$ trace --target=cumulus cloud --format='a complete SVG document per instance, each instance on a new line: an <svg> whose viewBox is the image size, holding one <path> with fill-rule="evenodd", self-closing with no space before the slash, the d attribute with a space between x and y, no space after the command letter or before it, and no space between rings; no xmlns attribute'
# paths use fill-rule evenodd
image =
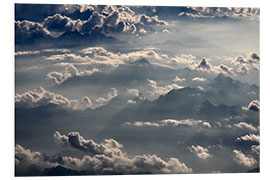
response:
<svg viewBox="0 0 270 180"><path fill-rule="evenodd" d="M163 120L154 122L150 122L144 121L146 122L139 121L132 123L128 122L124 123L124 125L136 127L167 127L165 126L174 127L178 127L182 126L187 127L192 127L199 128L197 127L206 128L211 128L211 124L209 122L200 120L188 119L179 120L171 119L167 119Z"/></svg>
<svg viewBox="0 0 270 180"><path fill-rule="evenodd" d="M52 16L48 16L48 17L44 19L43 23L43 27L50 31L63 32L71 31L73 30L74 22L71 18L64 16L63 16L60 14L56 14Z"/></svg>
<svg viewBox="0 0 270 180"><path fill-rule="evenodd" d="M177 76L171 81L176 82L181 82L185 81L185 78L180 78Z"/></svg>
<svg viewBox="0 0 270 180"><path fill-rule="evenodd" d="M229 74L233 74L234 73L232 68L231 68L227 66L222 64L219 66L221 70L222 69L225 73Z"/></svg>
<svg viewBox="0 0 270 180"><path fill-rule="evenodd" d="M144 155L146 154L131 156L126 153L122 151L123 145L113 139L104 139L101 143L97 143L91 139L86 139L77 132L71 132L66 135L61 135L57 130L54 134L54 138L56 143L62 144L65 148L69 147L86 153L86 155L81 159L70 157L65 156L61 157L61 165L65 167L77 170L83 170L94 171L101 174L107 170L114 172L126 174L131 173L143 172L160 173L191 173L192 169L188 167L177 159L175 158L170 158L166 161L155 155ZM30 158L27 159L31 160Z"/></svg>
<svg viewBox="0 0 270 180"><path fill-rule="evenodd" d="M173 89L180 89L184 87L182 86L181 86L175 83L162 86L159 86L156 81L148 79L147 78L148 85L153 88L153 91L147 91L151 94L155 96L156 95L162 95L167 93Z"/></svg>
<svg viewBox="0 0 270 180"><path fill-rule="evenodd" d="M248 141L255 142L259 143L260 141L260 136L255 134L246 134L246 135L239 137L237 137L237 141Z"/></svg>
<svg viewBox="0 0 270 180"><path fill-rule="evenodd" d="M26 35L31 35L31 38L42 37L43 34L54 36L54 32L62 33L69 32L78 32L83 35L84 34L98 33L101 34L107 34L111 35L121 33L140 33L143 31L148 32L152 30L153 26L160 25L169 25L166 21L158 19L158 16L154 16L150 17L145 14L137 14L128 7L124 6L116 7L118 6L100 6L95 8L94 6L78 5L79 6L71 5L66 5L57 7L58 11L53 15L51 15L44 19L42 23L37 23L29 21L15 21L16 36L17 42L23 42L27 39ZM74 11L78 11L81 13L86 11L85 9L89 10L89 15L88 19L79 19L80 17L76 19L66 16L67 15Z"/></svg>
<svg viewBox="0 0 270 180"><path fill-rule="evenodd" d="M258 129L251 124L249 124L245 122L240 122L236 124L234 124L234 126L244 130L254 131L258 131Z"/></svg>
<svg viewBox="0 0 270 180"><path fill-rule="evenodd" d="M140 95L139 90L137 89L129 89L128 87L127 92L127 94L137 97Z"/></svg>
<svg viewBox="0 0 270 180"><path fill-rule="evenodd" d="M252 145L251 148L251 153L253 153L257 155L261 154L260 153L260 145Z"/></svg>
<svg viewBox="0 0 270 180"><path fill-rule="evenodd" d="M188 150L193 153L200 159L204 159L204 160L208 158L212 157L214 156L210 155L208 149L198 145L196 146L192 145L191 147L188 147Z"/></svg>
<svg viewBox="0 0 270 180"><path fill-rule="evenodd" d="M255 70L259 70L260 68L260 57L258 53L254 52L250 53L246 56L238 56L235 58L231 58L227 59L235 66L235 68L234 72L238 74L243 75L247 74L251 69Z"/></svg>
<svg viewBox="0 0 270 180"><path fill-rule="evenodd" d="M34 22L26 20L22 20L24 21L15 21L15 42L18 43L27 43L32 42L36 39L43 38L48 34L44 29L42 25L43 24L37 23L39 22Z"/></svg>
<svg viewBox="0 0 270 180"><path fill-rule="evenodd" d="M206 81L206 79L202 77L196 77L191 80L197 82L202 82Z"/></svg>
<svg viewBox="0 0 270 180"><path fill-rule="evenodd" d="M15 99L15 103L16 107L21 108L32 108L42 106L49 104L53 104L58 105L64 108L77 109L79 109L84 110L84 109L92 107L91 99L90 98L86 96L84 97L80 100L70 100L62 95L47 91L42 87L38 88L33 91L29 91L22 94L16 94Z"/></svg>
<svg viewBox="0 0 270 180"><path fill-rule="evenodd" d="M93 101L97 103L92 103L92 100L87 96L82 97L82 99L78 100L71 100L59 94L45 90L42 86L32 91L28 91L22 94L16 94L15 99L15 104L17 108L32 108L41 106L45 106L48 104L54 104L62 107L66 109L80 110L84 110L88 108L94 109L101 106L105 105L110 102L113 98L117 96L118 94L117 90L115 88L111 88L109 92L102 97L97 98Z"/></svg>
<svg viewBox="0 0 270 180"><path fill-rule="evenodd" d="M104 97L96 98L98 99L94 100L100 104L97 106L102 106L106 104L112 100L110 99L116 98L114 97L118 96L118 92L115 88L111 88L109 92L107 94L106 93Z"/></svg>
<svg viewBox="0 0 270 180"><path fill-rule="evenodd" d="M233 159L238 165L248 167L253 167L256 163L257 165L257 162L253 157L245 155L245 154L238 150L233 150Z"/></svg>
<svg viewBox="0 0 270 180"><path fill-rule="evenodd" d="M65 69L65 71L64 73L58 72L51 72L47 74L46 79L49 83L53 85L56 84L60 84L67 80L68 79L75 76L90 76L94 73L99 72L99 70L95 68L94 68L91 70L86 70L80 71L72 64L68 64Z"/></svg>

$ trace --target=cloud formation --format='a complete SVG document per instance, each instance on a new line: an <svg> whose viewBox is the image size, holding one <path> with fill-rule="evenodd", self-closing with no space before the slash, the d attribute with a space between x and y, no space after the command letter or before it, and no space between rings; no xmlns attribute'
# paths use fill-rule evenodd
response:
<svg viewBox="0 0 270 180"><path fill-rule="evenodd" d="M26 20L22 21L15 21L16 38L16 42L26 42L37 38L38 37L42 38L45 35L50 35L53 37L54 32L62 33L71 32L79 32L81 35L96 34L94 33L110 35L121 33L139 33L139 34L143 31L148 32L152 31L152 28L157 25L169 25L166 21L158 19L158 16L154 16L150 17L145 14L137 14L128 7L124 6L116 7L118 6L100 6L96 7L88 5L86 9L84 5L66 5L64 6L60 6L56 8L55 14L47 17L41 22L39 23ZM78 19L82 17L75 18L69 13L73 11L78 11L81 13L88 11L89 13L87 19Z"/></svg>
<svg viewBox="0 0 270 180"><path fill-rule="evenodd" d="M196 77L191 80L197 82L202 82L206 81L206 79L202 77Z"/></svg>
<svg viewBox="0 0 270 180"><path fill-rule="evenodd" d="M179 85L175 83L162 86L159 86L156 81L148 79L147 80L148 84L152 89L153 87L153 91L147 91L154 96L159 95L163 95L167 93L173 89L180 89L185 87Z"/></svg>
<svg viewBox="0 0 270 180"><path fill-rule="evenodd" d="M192 145L191 147L188 147L188 150L196 155L199 159L203 159L203 160L207 159L211 157L213 157L213 156L209 154L208 149L198 145L196 146Z"/></svg>
<svg viewBox="0 0 270 180"><path fill-rule="evenodd" d="M257 164L257 162L253 157L249 156L247 156L239 150L233 150L233 159L237 164L241 166L252 167L256 164Z"/></svg>
<svg viewBox="0 0 270 180"><path fill-rule="evenodd" d="M189 7L187 8L191 11L184 12L181 12L177 15L180 17L190 17L196 19L235 19L252 20L259 21L260 13L260 9L258 8L249 8L221 7Z"/></svg>
<svg viewBox="0 0 270 180"><path fill-rule="evenodd" d="M182 127L180 126L186 127L190 127L199 128L197 127L204 128L211 128L211 124L209 122L200 120L188 119L178 120L170 119L166 119L164 120L153 122L146 122L138 121L133 123L127 122L124 125L136 127L163 127L167 126L172 127Z"/></svg>
<svg viewBox="0 0 270 180"><path fill-rule="evenodd" d="M59 94L45 90L42 86L32 91L28 91L22 94L16 94L15 98L15 102L16 108L33 108L41 106L45 106L49 104L54 104L66 109L80 110L84 110L88 108L94 109L98 107L102 106L110 102L113 98L117 96L118 94L117 90L115 88L111 88L109 92L102 97L95 99L95 103L93 104L91 99L87 96L84 96L82 99L78 100L71 100Z"/></svg>
<svg viewBox="0 0 270 180"><path fill-rule="evenodd" d="M244 130L257 131L259 130L251 124L249 124L245 122L240 122L236 124L234 124L234 126Z"/></svg>
<svg viewBox="0 0 270 180"><path fill-rule="evenodd" d="M170 158L166 161L155 155L144 155L146 154L131 156L122 151L123 145L119 143L113 139L104 139L101 143L97 143L91 139L86 139L77 132L71 132L66 135L61 135L57 130L54 135L55 142L63 145L64 149L68 147L84 152L85 154L81 160L77 158L68 156L60 156L56 157L43 154L26 149L19 145L16 145L15 150L15 156L23 161L27 161L32 164L47 167L54 167L58 165L68 168L81 171L83 170L96 172L98 174L102 174L107 171L126 174L133 173L147 172L154 173L191 173L192 169L188 167L177 159L175 158Z"/></svg>
<svg viewBox="0 0 270 180"><path fill-rule="evenodd" d="M259 143L260 141L260 136L255 134L246 134L246 135L239 137L237 137L237 141L248 141L255 142Z"/></svg>

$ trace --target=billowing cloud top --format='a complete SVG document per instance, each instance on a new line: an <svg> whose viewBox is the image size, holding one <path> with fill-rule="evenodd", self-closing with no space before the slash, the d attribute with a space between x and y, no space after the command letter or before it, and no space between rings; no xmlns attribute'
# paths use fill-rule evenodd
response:
<svg viewBox="0 0 270 180"><path fill-rule="evenodd" d="M169 158L167 162L156 155L139 155L131 156L123 152L122 152L121 148L124 146L113 139L107 139L103 140L100 144L90 139L86 139L77 132L71 132L66 135L62 135L56 130L54 137L56 142L64 145L64 147L71 147L76 150L82 151L91 155L84 155L82 159L74 158L76 157L64 156L56 157L43 154L26 149L20 145L16 145L15 150L15 155L17 160L17 164L20 164L21 161L25 161L29 163L38 165L44 167L55 167L61 165L61 166L79 171L88 171L103 174L107 171L114 173L120 173L124 174L135 173L147 172L154 173L191 173L192 169L187 167L186 165L175 158Z"/></svg>

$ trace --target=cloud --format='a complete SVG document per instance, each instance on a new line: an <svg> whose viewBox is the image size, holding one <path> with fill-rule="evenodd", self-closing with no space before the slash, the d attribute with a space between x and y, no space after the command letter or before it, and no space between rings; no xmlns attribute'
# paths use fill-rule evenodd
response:
<svg viewBox="0 0 270 180"><path fill-rule="evenodd" d="M244 130L257 131L259 130L251 124L249 124L245 122L240 122L236 124L234 124L234 126Z"/></svg>
<svg viewBox="0 0 270 180"><path fill-rule="evenodd" d="M201 82L207 81L206 80L206 79L202 77L196 77L192 79L192 81Z"/></svg>
<svg viewBox="0 0 270 180"><path fill-rule="evenodd" d="M128 87L127 92L127 94L137 97L140 95L139 90L137 89L129 89Z"/></svg>
<svg viewBox="0 0 270 180"><path fill-rule="evenodd" d="M48 16L48 17L44 19L43 23L43 27L50 31L57 32L68 32L73 30L74 24L75 22L70 18L62 15L57 13L52 16Z"/></svg>
<svg viewBox="0 0 270 180"><path fill-rule="evenodd" d="M211 128L211 126L209 122L200 120L188 119L178 120L170 119L166 119L164 120L153 122L146 122L138 121L133 123L127 122L123 125L138 127L178 127L182 126L186 127L190 127L199 128L197 127L206 128Z"/></svg>
<svg viewBox="0 0 270 180"><path fill-rule="evenodd" d="M248 73L251 69L255 70L259 70L260 68L260 58L259 54L255 52L251 52L246 56L238 56L235 58L231 58L227 59L235 66L235 68L234 72L237 74L244 75Z"/></svg>
<svg viewBox="0 0 270 180"><path fill-rule="evenodd" d="M123 145L119 143L113 139L104 139L101 143L97 143L90 139L86 139L77 132L71 132L66 135L61 135L57 130L54 135L54 138L56 142L61 144L65 147L70 147L76 149L85 153L90 153L90 156L87 155L83 157L88 159L88 163L92 166L83 166L86 168L92 168L91 170L98 172L106 170L106 169L115 172L127 174L128 173L144 172L159 173L191 173L192 169L187 167L184 163L181 163L178 159L174 158L169 158L169 160L165 161L155 155L139 155L131 156L122 151Z"/></svg>
<svg viewBox="0 0 270 180"><path fill-rule="evenodd" d="M28 150L30 149L25 149L25 148L18 144L15 147L15 154L16 160L18 164L16 165L19 165L21 161L25 161L29 163L34 164L48 168L49 167L53 167L57 165L57 158L48 156L39 152ZM19 159L21 159L22 160L17 160Z"/></svg>
<svg viewBox="0 0 270 180"><path fill-rule="evenodd" d="M159 86L156 81L148 79L147 78L148 85L154 89L153 91L147 91L154 96L157 95L162 95L167 93L173 89L180 89L184 87L182 86L181 86L175 83L162 86Z"/></svg>
<svg viewBox="0 0 270 180"><path fill-rule="evenodd" d="M70 51L69 49L61 48L59 49L45 49L41 50L29 51L19 51L15 52L15 56L28 55L40 54L41 52L50 53L58 52L65 53L70 52Z"/></svg>
<svg viewBox="0 0 270 180"><path fill-rule="evenodd" d="M60 84L67 80L67 79L71 78L75 76L90 76L94 73L99 72L99 70L95 68L94 68L91 70L86 70L80 71L71 63L66 66L65 71L64 73L58 72L51 72L46 75L46 79L48 82L49 83L53 85L56 84Z"/></svg>
<svg viewBox="0 0 270 180"><path fill-rule="evenodd" d="M189 11L185 12L181 12L177 15L180 17L190 17L196 19L225 19L248 20L252 20L259 21L260 15L260 9L258 8L244 8L216 7L188 7Z"/></svg>
<svg viewBox="0 0 270 180"><path fill-rule="evenodd" d="M260 145L252 145L251 148L251 153L258 155L260 154Z"/></svg>
<svg viewBox="0 0 270 180"><path fill-rule="evenodd" d="M29 91L22 94L16 94L15 98L15 102L16 108L32 108L42 106L44 106L48 104L54 104L66 109L80 110L84 110L88 108L89 108L93 109L104 105L110 102L113 98L117 96L118 94L117 90L115 88L111 88L109 92L102 97L100 97L95 100L96 104L92 104L92 100L87 96L84 96L82 99L78 100L70 100L62 95L47 91L42 87L41 87L31 91Z"/></svg>
<svg viewBox="0 0 270 180"><path fill-rule="evenodd" d="M130 99L126 102L129 104L135 104L138 103L134 100Z"/></svg>
<svg viewBox="0 0 270 180"><path fill-rule="evenodd" d="M253 157L249 156L247 156L240 151L238 150L233 150L233 159L238 165L248 167L253 167L256 163L257 165L257 162Z"/></svg>
<svg viewBox="0 0 270 180"><path fill-rule="evenodd" d="M171 81L176 82L181 82L185 81L185 78L180 78L177 76Z"/></svg>
<svg viewBox="0 0 270 180"><path fill-rule="evenodd" d="M245 136L237 137L237 141L250 141L259 143L260 141L260 136L255 134L246 134Z"/></svg>
<svg viewBox="0 0 270 180"><path fill-rule="evenodd" d="M208 158L213 157L213 156L209 154L208 149L198 145L196 146L192 145L191 147L188 147L188 150L193 153L200 159L204 159L204 160Z"/></svg>
<svg viewBox="0 0 270 180"><path fill-rule="evenodd" d="M74 109L83 110L92 107L91 99L90 98L86 96L84 97L80 100L70 100L62 95L47 91L42 87L39 87L33 91L29 91L22 94L16 94L15 99L15 104L17 108L32 108L42 106L44 106L48 104L53 104L58 105L64 108L70 109Z"/></svg>
<svg viewBox="0 0 270 180"><path fill-rule="evenodd" d="M118 92L115 88L111 88L109 92L106 94L105 93L105 97L101 97L96 99L95 101L99 103L98 107L101 106L105 105L106 104L112 100L110 99L116 98L114 97L118 96Z"/></svg>
<svg viewBox="0 0 270 180"><path fill-rule="evenodd" d="M24 23L28 22L34 27L35 25L35 32L40 32L41 34L38 36L42 37L42 33L49 35L55 38L54 36L54 32L62 33L69 32L78 32L83 35L83 34L87 34L96 33L110 35L122 33L140 33L144 30L144 33L152 31L152 26L169 25L166 21L158 19L158 16L154 16L150 17L145 14L137 14L128 7L124 6L116 7L118 6L100 6L72 5L64 5L55 7L54 14L47 17L40 23L37 23L25 20ZM20 31L16 31L16 35L18 35L18 39L27 33L31 33L27 29L24 34ZM85 17L81 18L80 14L87 11L89 16L86 20ZM77 11L77 15L71 13ZM23 29L20 25L17 29ZM16 21L16 25L21 21ZM38 37L33 35L32 38ZM75 18L76 15L78 19ZM20 40L23 42L23 39Z"/></svg>
<svg viewBox="0 0 270 180"><path fill-rule="evenodd" d="M44 29L41 23L29 21L28 20L25 20L21 21L15 21L15 42L18 43L30 43L38 39L46 37L48 34Z"/></svg>
<svg viewBox="0 0 270 180"><path fill-rule="evenodd" d="M225 65L222 64L219 66L220 68L221 69L225 72L229 74L233 74L234 73L232 68L229 67Z"/></svg>

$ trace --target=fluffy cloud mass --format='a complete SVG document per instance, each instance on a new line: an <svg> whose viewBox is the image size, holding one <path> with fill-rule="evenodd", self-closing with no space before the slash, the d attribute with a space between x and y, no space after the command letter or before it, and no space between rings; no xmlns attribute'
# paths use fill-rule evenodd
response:
<svg viewBox="0 0 270 180"><path fill-rule="evenodd" d="M66 135L62 135L57 131L54 135L55 141L61 144L65 147L69 147L83 152L88 155L84 155L82 159L77 158L68 156L61 156L56 158L52 156L48 156L44 154L37 152L33 152L28 149L26 149L19 145L16 145L15 150L15 156L22 161L27 161L33 164L42 165L46 167L54 167L58 165L68 168L80 171L84 170L87 171L93 171L102 174L107 171L115 173L121 173L125 174L134 173L146 172L155 173L191 173L192 169L187 167L186 165L175 158L170 158L166 161L155 155L141 155L129 156L120 149L124 146L113 139L104 139L101 143L97 143L90 139L86 139L77 132L71 132Z"/></svg>
<svg viewBox="0 0 270 180"><path fill-rule="evenodd" d="M45 106L49 104L53 104L58 105L64 108L76 110L84 110L88 108L95 108L106 104L111 101L110 100L118 95L116 90L117 89L113 88L104 96L106 97L101 97L95 100L95 101L99 103L93 105L91 100L88 96L84 96L81 100L70 100L62 95L47 91L42 87L41 87L31 91L29 91L22 94L16 94L15 99L15 104L17 108L32 108L41 106Z"/></svg>
<svg viewBox="0 0 270 180"><path fill-rule="evenodd" d="M159 86L156 81L148 79L147 78L148 84L149 86L153 88L153 91L150 91L150 94L155 95L153 96L158 95L162 95L167 93L173 89L180 89L184 87L182 86L181 86L175 83L162 86Z"/></svg>
<svg viewBox="0 0 270 180"><path fill-rule="evenodd" d="M191 147L188 147L188 150L193 153L200 159L206 159L211 157L213 156L209 154L208 149L198 145L196 146L192 145Z"/></svg>
<svg viewBox="0 0 270 180"><path fill-rule="evenodd" d="M77 17L78 19L73 19L67 16L71 13L66 11L72 9L72 11L80 9L81 13L86 10L81 5L77 6L73 5L63 7L58 7L59 12L64 14L55 13L55 14L47 17L40 23L25 20L23 21L15 21L16 42L29 42L39 37L43 37L46 35L50 35L53 37L55 32L61 33L70 32L79 32L81 35L86 34L108 34L110 35L120 33L140 33L143 31L147 32L151 31L154 26L159 25L167 25L167 22L158 18L158 16L154 16L150 17L145 14L137 14L128 7L124 6L120 7L112 6L102 6L98 7L88 6L85 8L89 11L89 15L87 19L79 19L81 17Z"/></svg>
<svg viewBox="0 0 270 180"><path fill-rule="evenodd" d="M249 167L253 167L257 162L254 158L250 156L246 156L245 154L238 150L233 150L233 159L238 165L243 166Z"/></svg>
<svg viewBox="0 0 270 180"><path fill-rule="evenodd" d="M260 136L255 134L248 134L244 136L242 136L237 138L237 141L250 141L259 143L260 141Z"/></svg>

